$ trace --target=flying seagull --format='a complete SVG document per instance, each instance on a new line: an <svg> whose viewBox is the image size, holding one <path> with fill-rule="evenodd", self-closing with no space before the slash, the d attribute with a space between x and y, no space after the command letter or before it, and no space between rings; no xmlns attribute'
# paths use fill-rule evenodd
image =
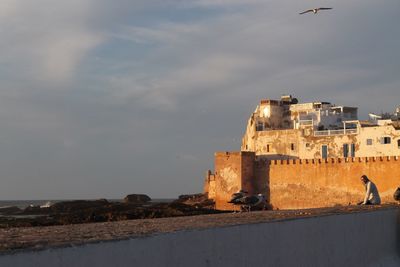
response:
<svg viewBox="0 0 400 267"><path fill-rule="evenodd" d="M312 12L315 14L317 14L318 11L323 10L330 10L334 8L329 8L322 7L318 8L310 9L300 13L298 14L303 14L307 13Z"/></svg>

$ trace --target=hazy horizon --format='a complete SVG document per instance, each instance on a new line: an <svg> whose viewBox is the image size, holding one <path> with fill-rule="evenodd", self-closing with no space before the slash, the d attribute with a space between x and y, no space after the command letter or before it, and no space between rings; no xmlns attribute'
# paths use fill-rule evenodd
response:
<svg viewBox="0 0 400 267"><path fill-rule="evenodd" d="M292 94L302 102L325 101L340 105L359 107L359 118L366 118L368 113L393 112L400 103L400 22L400 0L379 1L365 0L346 1L264 0L133 0L106 1L102 0L38 1L4 0L0 4L0 28L2 32L0 64L1 87L0 96L0 200L71 199L122 198L129 193L144 193L153 198L174 198L181 194L202 192L205 171L213 169L214 151L238 150L248 119L261 98L279 99L282 94ZM315 14L298 15L303 10L320 6L333 7L333 9Z"/></svg>

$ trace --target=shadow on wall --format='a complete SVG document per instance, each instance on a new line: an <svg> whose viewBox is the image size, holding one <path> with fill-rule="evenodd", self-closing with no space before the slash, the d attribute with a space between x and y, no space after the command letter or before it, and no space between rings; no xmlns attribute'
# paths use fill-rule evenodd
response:
<svg viewBox="0 0 400 267"><path fill-rule="evenodd" d="M254 161L253 170L253 176L247 177L243 177L242 182L242 189L248 192L252 195L260 194L264 195L267 203L266 209L272 209L272 205L270 203L270 184L269 179L270 167L271 161L264 158L258 158Z"/></svg>

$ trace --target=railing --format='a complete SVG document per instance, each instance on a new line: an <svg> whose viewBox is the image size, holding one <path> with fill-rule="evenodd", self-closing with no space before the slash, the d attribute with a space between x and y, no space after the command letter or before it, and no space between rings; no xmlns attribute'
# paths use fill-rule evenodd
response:
<svg viewBox="0 0 400 267"><path fill-rule="evenodd" d="M338 130L328 130L318 131L314 131L314 136L325 136L340 135L353 134L357 134L358 132L358 130L356 129L342 129Z"/></svg>
<svg viewBox="0 0 400 267"><path fill-rule="evenodd" d="M358 130L356 129L346 129L346 134L357 134L358 132Z"/></svg>
<svg viewBox="0 0 400 267"><path fill-rule="evenodd" d="M313 123L313 120L299 120L299 125L302 126L307 126L311 125L312 127Z"/></svg>

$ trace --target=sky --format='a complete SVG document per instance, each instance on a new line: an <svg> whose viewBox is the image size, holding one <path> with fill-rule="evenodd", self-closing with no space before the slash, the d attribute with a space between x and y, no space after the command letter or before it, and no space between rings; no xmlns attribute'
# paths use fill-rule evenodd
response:
<svg viewBox="0 0 400 267"><path fill-rule="evenodd" d="M154 198L174 198L181 194L202 192L205 171L213 168L214 151L238 151L248 118L262 98L279 99L282 94L292 94L302 102L315 101L329 101L337 105L358 106L361 119L371 112L393 112L400 102L400 1L396 0L331 0L104 0L1 0L0 6L0 199L57 199L122 198L129 193L144 193ZM298 15L303 10L321 6L334 8L317 14Z"/></svg>

